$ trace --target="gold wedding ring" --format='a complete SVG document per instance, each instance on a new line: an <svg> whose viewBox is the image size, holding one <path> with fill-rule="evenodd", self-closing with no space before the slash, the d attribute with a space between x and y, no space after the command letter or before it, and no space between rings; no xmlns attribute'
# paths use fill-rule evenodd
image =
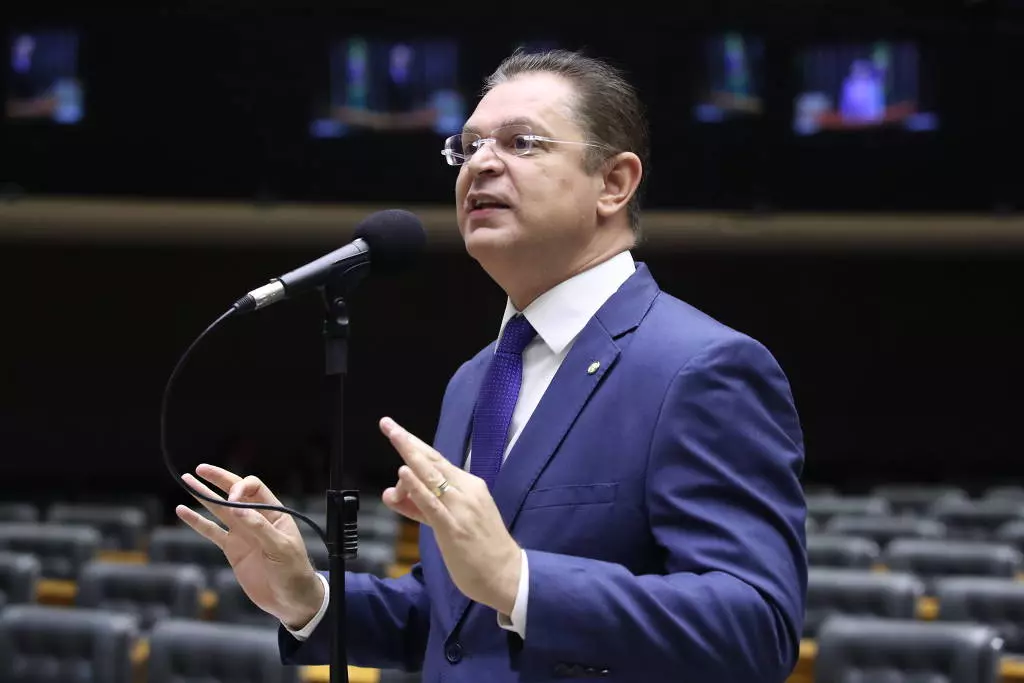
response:
<svg viewBox="0 0 1024 683"><path fill-rule="evenodd" d="M441 498L446 491L450 485L447 479L445 479L434 489L434 493L437 498Z"/></svg>

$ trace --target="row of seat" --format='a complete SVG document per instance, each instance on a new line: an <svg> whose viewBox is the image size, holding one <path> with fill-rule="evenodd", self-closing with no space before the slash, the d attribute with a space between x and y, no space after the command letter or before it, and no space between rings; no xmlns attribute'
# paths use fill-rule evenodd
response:
<svg viewBox="0 0 1024 683"><path fill-rule="evenodd" d="M1019 660L1005 656L1003 640L995 629L982 625L959 622L932 622L835 615L822 623L817 640L802 642L799 662L788 683L1019 683L1024 682L1024 667Z"/></svg>
<svg viewBox="0 0 1024 683"><path fill-rule="evenodd" d="M323 667L287 667L279 663L275 632L271 629L170 619L161 622L143 639L132 616L93 610L66 610L36 606L15 606L0 613L0 683L64 683L69 680L114 683L175 683L241 681L248 683L327 683L329 672ZM789 683L857 681L971 683L1017 682L1024 680L1024 667L1004 657L1002 637L993 628L965 623L934 623L833 615L823 623L815 643L802 645L800 662ZM385 683L389 681L418 681L420 676L349 667L348 678L353 683Z"/></svg>
<svg viewBox="0 0 1024 683"><path fill-rule="evenodd" d="M71 525L89 526L99 531L101 547L105 550L117 550L126 551L145 550L150 532L161 524L152 519L153 513L138 505L86 504L54 503L43 512L34 504L22 502L0 503L0 524L26 524L37 525L41 523L58 526ZM398 516L381 504L371 504L356 517L360 537L369 539L395 541L399 535L401 524ZM322 529L326 530L327 511L325 502L307 501L302 507L294 508L316 522ZM297 520L304 534L315 535L315 531L302 520ZM198 512L212 518L205 508L197 507Z"/></svg>
<svg viewBox="0 0 1024 683"><path fill-rule="evenodd" d="M965 628L978 630L949 614L942 629L935 631L925 630L909 621L913 614L891 608L887 614L871 616L874 621L862 622L868 626L847 633L848 638L839 642L829 635L829 624L845 614L835 611L822 615L815 641L804 643L803 658L815 665L816 681L851 680L842 677L847 675L868 676L856 680L871 680L874 675L884 675L880 680L891 681L913 680L912 676L920 676L921 680L972 681L985 679L960 679L945 669L949 660L936 647L959 647L957 638L949 639L949 633L963 633ZM221 662L219 670L209 663L216 658L225 658L213 644L198 650L194 644L187 644L187 652L199 652L200 663L193 672L199 678L191 679L178 672L179 680L224 680L230 671L231 680L264 680L243 678L245 670L232 666L230 657ZM882 586L882 602L898 603L900 594L920 595L920 587L913 589L913 579L885 573L860 572L859 580ZM820 587L839 584L836 573L823 583L819 571L812 571L809 594L809 618L814 618L814 610L820 606ZM1010 641L996 624L987 630L994 634L993 643L1000 643L995 654L1002 655L1011 650ZM854 608L881 599L865 588L850 600ZM194 628L189 629L203 636L204 640L219 638L223 631ZM841 665L829 665L828 648L838 649ZM64 656L75 649L66 645L59 650L48 648L44 650L51 659L58 650ZM323 672L303 671L302 676L308 681L324 676ZM154 625L154 633L162 633L165 624L179 621L169 618ZM34 664L46 670L60 671L60 667L37 660ZM1013 680L1024 680L1021 667L1009 668L1017 673ZM65 610L60 613L67 617L80 610ZM1006 674L1009 664L1005 661L1000 670ZM888 634L880 641L873 640L881 633ZM885 591L894 592L895 596L885 597ZM814 664L815 657L822 664ZM96 610L81 610L88 613Z"/></svg>
<svg viewBox="0 0 1024 683"><path fill-rule="evenodd" d="M942 499L1009 500L1024 501L1024 486L1016 484L999 484L976 490L972 493L965 488L951 484L917 483L891 483L879 484L866 491L857 492L843 491L831 486L807 481L804 485L805 495L809 497L860 497L881 498L895 508L921 510Z"/></svg>
<svg viewBox="0 0 1024 683"><path fill-rule="evenodd" d="M86 563L100 556L113 556L104 553L99 530L88 526L60 525L40 523L0 523L0 551L30 554L39 558L44 578L73 580ZM135 562L147 562L163 564L196 564L211 574L227 565L226 558L220 549L192 530L183 526L156 527L150 535L147 550L143 553L121 555L122 559ZM353 570L384 575L388 566L397 560L397 544L392 540L368 540L359 541L356 559L349 561ZM329 566L326 548L319 536L305 536L307 551L316 568L325 569Z"/></svg>
<svg viewBox="0 0 1024 683"><path fill-rule="evenodd" d="M1015 545L974 541L955 541L940 539L898 538L883 546L869 538L823 534L810 534L807 538L808 563L813 567L831 567L857 569L881 568L915 574L928 582L936 578L948 576L987 576L1013 578L1024 572L1024 554Z"/></svg>
<svg viewBox="0 0 1024 683"><path fill-rule="evenodd" d="M983 621L997 621L1024 630L1024 583L1008 578L976 576L956 577L925 577L902 571L879 572L862 569L843 569L812 567L809 573L807 624L805 635L812 636L823 617L832 612L865 613L895 618L912 617L920 612L921 597L934 596L944 605L943 618L966 617ZM193 565L156 564L138 565L91 561L81 571L73 594L68 596L42 595L49 602L72 602L78 606L131 612L139 616L144 628L165 617L200 618L208 609L212 619L240 623L269 623L267 617L251 603L239 586L230 567L215 570L210 581L200 568ZM28 555L0 554L0 603L26 603L40 599L38 558ZM211 591L216 600L204 598ZM1024 639L1018 651L1024 652Z"/></svg>
<svg viewBox="0 0 1024 683"><path fill-rule="evenodd" d="M191 562L126 563L101 559L89 560L82 565L75 581L46 579L42 570L43 562L34 554L0 551L0 609L6 604L39 602L64 605L75 604L85 607L98 607L135 612L146 625L163 616L194 618L201 616L238 623L266 623L267 616L254 606L239 586L232 570L220 554L219 563L206 566ZM380 577L405 574L407 565L385 564L385 557L374 562L362 556L345 562L346 569L373 573ZM319 570L327 567L326 549L321 545L313 563Z"/></svg>
<svg viewBox="0 0 1024 683"><path fill-rule="evenodd" d="M823 522L808 517L807 528L808 533L821 533L837 535L858 536L870 538L883 546L897 538L913 538L967 540L984 540L1008 543L1024 548L1024 520L1013 519L993 528L978 532L965 533L955 530L951 532L947 525L934 519L903 516L836 515Z"/></svg>
<svg viewBox="0 0 1024 683"><path fill-rule="evenodd" d="M206 582L206 572L194 565L157 565L91 561L84 566L77 583L38 580L33 594L33 580L39 573L38 557L0 553L0 567L14 567L18 570L6 573L14 581L3 582L4 571L0 571L0 613L0 623L16 622L11 639L5 646L3 628L0 624L0 658L20 656L21 664L10 679L0 665L0 683L13 683L111 679L90 677L95 658L110 654L110 645L99 651L91 649L105 631L98 619L119 624L122 616L130 618L132 625L132 657L136 665L133 681L146 681L147 661L152 634L167 634L167 624L187 623L187 631L198 634L199 639L182 643L176 650L178 660L192 651L208 658L208 662L192 669L193 677L184 674L180 663L170 680L213 682L224 680L239 682L274 680L251 676L253 670L241 665L223 649L239 639L250 642L257 631L274 637L256 636L261 652L275 652L274 667L281 668L276 659L277 621L256 607L241 588L230 567L217 571L212 584ZM386 681L419 681L418 677L403 677L397 673L350 667L349 678L352 683L376 683ZM284 680L293 681L300 674L304 683L328 683L328 667L304 667L292 670ZM126 655L124 645L115 651L122 663ZM240 626L251 631L231 630ZM204 641L205 649L195 649Z"/></svg>
<svg viewBox="0 0 1024 683"><path fill-rule="evenodd" d="M137 620L132 615L92 609L67 609L34 605L10 606L0 613L0 683L66 683L70 681L94 681L102 683L328 683L329 667L294 667L282 665L279 659L276 628L215 623L183 619L166 619L159 622L146 634L141 631ZM348 677L351 683L383 683L402 681L418 681L419 677L349 666Z"/></svg>
<svg viewBox="0 0 1024 683"><path fill-rule="evenodd" d="M814 638L823 622L833 614L866 615L889 619L953 621L966 621L986 624L997 630L1005 642L1007 652L1024 655L1024 582L1011 579L984 577L955 577L938 579L931 586L931 592L922 578L906 573L883 573L850 569L810 568L809 573L805 617L804 638Z"/></svg>
<svg viewBox="0 0 1024 683"><path fill-rule="evenodd" d="M806 497L809 530L835 529L847 525L867 524L864 520L890 519L893 531L905 535L924 537L945 537L965 539L988 539L1017 530L1017 538L1024 536L1021 529L1024 524L1024 501L998 498L977 500L958 498L943 498L923 506L898 506L881 497L846 497L825 495Z"/></svg>
<svg viewBox="0 0 1024 683"><path fill-rule="evenodd" d="M206 618L221 622L257 625L274 625L274 620L253 604L243 591L229 566L216 571L210 578L199 566L183 564L126 564L92 560L84 566L70 595L47 594L40 582L40 563L35 556L23 554L0 553L0 609L9 605L43 602L71 604L80 607L132 614L138 618L141 628L146 630L165 618L201 619Z"/></svg>
<svg viewBox="0 0 1024 683"><path fill-rule="evenodd" d="M16 521L31 522L57 520L67 521L61 518L66 514L75 514L76 509L124 507L131 507L142 511L150 526L159 526L165 522L164 516L171 511L166 501L155 495L130 494L108 499L67 500L67 499L37 501L6 498L0 501L0 521ZM302 511L325 512L327 507L326 498L323 494L300 496L278 496L284 507ZM374 514L379 511L387 509L376 492L361 492L359 502L360 514Z"/></svg>

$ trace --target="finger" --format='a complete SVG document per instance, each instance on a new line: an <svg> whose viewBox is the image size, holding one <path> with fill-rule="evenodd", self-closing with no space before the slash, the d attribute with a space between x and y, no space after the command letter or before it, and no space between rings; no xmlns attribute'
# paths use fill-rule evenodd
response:
<svg viewBox="0 0 1024 683"><path fill-rule="evenodd" d="M452 481L461 481L460 476L461 470L455 467L433 448L426 444L403 428L390 418L383 418L380 423L380 427L406 463L429 488L435 487L445 479Z"/></svg>
<svg viewBox="0 0 1024 683"><path fill-rule="evenodd" d="M216 500L224 500L223 497L212 490L202 482L188 472L182 475L183 481L190 487L200 494L207 496ZM196 498L199 502L218 519L226 525L230 527L232 524L232 516L228 507L209 502L198 497Z"/></svg>
<svg viewBox="0 0 1024 683"><path fill-rule="evenodd" d="M396 477L397 481L394 487L396 492L398 496L404 499L408 497L408 493L407 486L398 476L397 470L396 472Z"/></svg>
<svg viewBox="0 0 1024 683"><path fill-rule="evenodd" d="M409 493L409 497L416 505L424 517L424 522L436 529L451 529L455 527L453 515L442 500L434 494L422 480L408 466L404 466L399 469L400 480L404 482ZM457 491L451 486L444 495L445 499Z"/></svg>
<svg viewBox="0 0 1024 683"><path fill-rule="evenodd" d="M220 467L203 463L197 466L196 470L196 474L203 479L220 489L223 493L227 493L233 485L242 479L242 477L234 473Z"/></svg>
<svg viewBox="0 0 1024 683"><path fill-rule="evenodd" d="M287 540L282 532L276 529L261 511L242 508L230 508L207 502L200 499L201 503L213 514L233 531L237 531L254 540L265 550L279 553ZM236 475L218 467L207 465L200 465L196 471L210 476L214 484L220 486L232 479L237 480L235 484L240 484L242 480ZM218 500L224 499L190 474L184 474L183 479L199 492ZM234 484L228 488L234 488Z"/></svg>
<svg viewBox="0 0 1024 683"><path fill-rule="evenodd" d="M223 551L227 536L227 531L212 521L204 517L195 511L183 505L178 505L175 509L177 516L186 524L202 536L216 545Z"/></svg>
<svg viewBox="0 0 1024 683"><path fill-rule="evenodd" d="M396 488L389 488L384 491L383 501L388 508L397 513L411 520L422 524L426 523L425 517L413 501L408 496L395 494Z"/></svg>
<svg viewBox="0 0 1024 683"><path fill-rule="evenodd" d="M288 536L276 527L258 510L240 508L238 517L239 521L235 528L243 535L259 545L266 558L281 562L293 562L298 558L295 545L289 544ZM298 549L303 557L307 556L304 546L299 545Z"/></svg>
<svg viewBox="0 0 1024 683"><path fill-rule="evenodd" d="M383 502L395 511L417 522L423 523L424 519L422 513L408 495L406 485L400 480L392 487L390 487L384 491L382 496Z"/></svg>
<svg viewBox="0 0 1024 683"><path fill-rule="evenodd" d="M382 431L392 442L396 448L403 446L412 449L421 454L433 463L456 467L428 443L423 441L400 425L391 418L385 416L379 424ZM396 443L396 439L400 442L406 443Z"/></svg>
<svg viewBox="0 0 1024 683"><path fill-rule="evenodd" d="M408 498L407 494L403 488L400 481L396 486L387 488L383 493L382 498L385 503L392 504L399 504Z"/></svg>
<svg viewBox="0 0 1024 683"><path fill-rule="evenodd" d="M233 502L247 502L281 506L281 502L265 484L255 475L250 475L234 483L229 490L228 501ZM265 510L253 510L264 516L272 523L276 522L283 513L279 511ZM245 510L240 508L234 508L236 514Z"/></svg>

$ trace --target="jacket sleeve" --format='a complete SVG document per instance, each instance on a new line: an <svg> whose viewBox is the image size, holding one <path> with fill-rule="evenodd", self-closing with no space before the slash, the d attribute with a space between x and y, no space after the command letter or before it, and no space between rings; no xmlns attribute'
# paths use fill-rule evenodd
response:
<svg viewBox="0 0 1024 683"><path fill-rule="evenodd" d="M409 574L396 579L380 578L369 574L346 572L345 599L345 639L348 663L359 667L402 669L415 672L422 667L429 627L429 599L423 582L421 564L415 564ZM329 610L306 641L295 640L283 627L279 627L279 644L283 663L298 665L325 665L330 663L331 623L333 616Z"/></svg>
<svg viewBox="0 0 1024 683"><path fill-rule="evenodd" d="M752 339L739 335L701 351L680 370L665 395L650 446L646 499L652 533L665 555L664 574L636 576L620 565L590 559L527 550L529 565L529 628L524 647L557 661L592 666L651 680L739 681L783 683L796 664L802 627L807 578L805 526L806 507L799 478L803 467L803 437L787 379L769 352Z"/></svg>

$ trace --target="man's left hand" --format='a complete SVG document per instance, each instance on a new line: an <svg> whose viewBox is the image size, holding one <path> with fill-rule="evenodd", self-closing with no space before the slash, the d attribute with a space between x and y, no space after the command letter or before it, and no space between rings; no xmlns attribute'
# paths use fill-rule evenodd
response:
<svg viewBox="0 0 1024 683"><path fill-rule="evenodd" d="M485 482L480 478L452 464L434 449L388 418L383 418L379 426L406 463L399 470L399 483L383 492L383 501L388 507L402 515L432 528L449 573L458 589L473 601L490 606L503 615L510 615L514 606L521 572L521 549L509 533ZM448 486L438 494L444 481Z"/></svg>

